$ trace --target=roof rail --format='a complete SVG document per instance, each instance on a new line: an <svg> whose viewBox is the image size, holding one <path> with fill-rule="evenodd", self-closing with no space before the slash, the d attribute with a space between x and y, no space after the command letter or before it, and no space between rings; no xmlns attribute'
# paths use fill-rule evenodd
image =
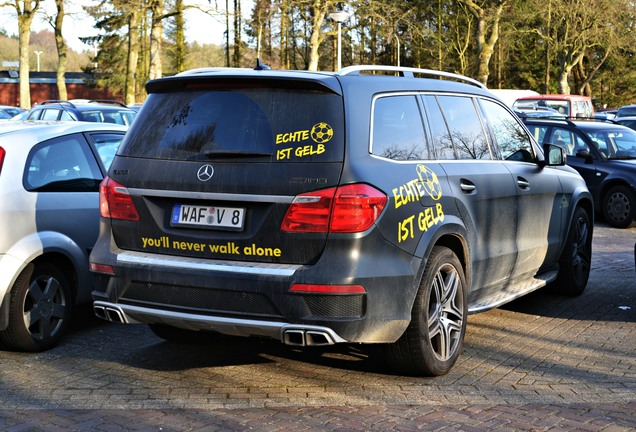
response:
<svg viewBox="0 0 636 432"><path fill-rule="evenodd" d="M116 105L123 107L127 107L128 106L121 102L116 100L100 99L96 99L94 100L88 100L87 103L88 103L111 104Z"/></svg>
<svg viewBox="0 0 636 432"><path fill-rule="evenodd" d="M425 75L441 78L447 78L466 83L485 89L488 89L484 84L474 79L461 75L442 71L407 67L402 67L379 65L358 65L343 68L336 73L336 75L344 76L349 75L358 75L362 72L393 72L405 77L415 77L416 74Z"/></svg>
<svg viewBox="0 0 636 432"><path fill-rule="evenodd" d="M56 103L62 105L67 105L73 108L75 108L75 106L73 103L66 100L46 100L41 102L40 101L40 105L48 104L52 104Z"/></svg>

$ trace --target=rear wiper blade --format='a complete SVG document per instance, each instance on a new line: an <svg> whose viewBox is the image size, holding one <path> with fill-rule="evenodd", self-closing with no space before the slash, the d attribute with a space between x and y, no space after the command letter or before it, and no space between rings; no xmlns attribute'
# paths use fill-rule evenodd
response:
<svg viewBox="0 0 636 432"><path fill-rule="evenodd" d="M273 155L270 153L262 152L244 151L222 150L208 150L201 153L210 159L235 158L265 157L270 157Z"/></svg>

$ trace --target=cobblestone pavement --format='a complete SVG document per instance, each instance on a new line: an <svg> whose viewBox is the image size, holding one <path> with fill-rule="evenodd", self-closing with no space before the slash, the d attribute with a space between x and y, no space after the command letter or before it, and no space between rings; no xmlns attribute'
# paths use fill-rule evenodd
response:
<svg viewBox="0 0 636 432"><path fill-rule="evenodd" d="M274 341L223 337L212 338L207 345L168 344L155 336L144 326L126 326L102 322L93 317L90 309L78 311L72 333L57 347L45 353L31 354L0 351L0 431L121 431L215 431L238 430L275 431L399 431L422 430L477 431L636 431L636 276L634 260L636 228L617 230L597 225L593 245L593 268L587 291L577 298L558 297L543 289L504 307L470 317L462 356L449 374L438 378L415 378L386 373L383 364L366 349L356 346L338 346L315 349L295 349Z"/></svg>

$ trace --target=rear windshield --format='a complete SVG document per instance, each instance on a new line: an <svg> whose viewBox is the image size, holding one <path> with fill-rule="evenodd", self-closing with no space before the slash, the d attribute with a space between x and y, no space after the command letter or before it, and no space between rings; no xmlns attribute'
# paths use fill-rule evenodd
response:
<svg viewBox="0 0 636 432"><path fill-rule="evenodd" d="M290 162L329 162L342 160L344 149L344 126L342 100L340 96L324 92L281 89L243 89L239 90L194 91L151 94L145 103L146 107L140 113L120 149L120 154L125 156L177 160L197 160L251 158L281 163Z"/></svg>

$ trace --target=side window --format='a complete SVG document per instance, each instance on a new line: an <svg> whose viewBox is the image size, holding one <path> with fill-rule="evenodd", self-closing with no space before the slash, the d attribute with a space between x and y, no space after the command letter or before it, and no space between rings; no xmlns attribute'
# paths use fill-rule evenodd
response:
<svg viewBox="0 0 636 432"><path fill-rule="evenodd" d="M487 122L490 126L493 132L498 149L504 160L531 162L535 161L530 138L527 133L517 120L503 107L489 100L482 100L482 104Z"/></svg>
<svg viewBox="0 0 636 432"><path fill-rule="evenodd" d="M438 96L439 103L450 132L450 136L457 155L459 159L492 159L486 136L483 127L472 98L461 96Z"/></svg>
<svg viewBox="0 0 636 432"><path fill-rule="evenodd" d="M548 128L547 126L531 125L527 125L527 127L537 143L542 144L546 142L545 139Z"/></svg>
<svg viewBox="0 0 636 432"><path fill-rule="evenodd" d="M607 157L612 154L611 148L608 142L608 138L605 132L598 132L596 133L592 132L587 134L595 146L601 154L605 157Z"/></svg>
<svg viewBox="0 0 636 432"><path fill-rule="evenodd" d="M32 191L66 192L79 191L97 191L102 176L98 166L88 147L85 139L80 133L56 138L37 145L30 153L26 165L26 170L24 179L25 189Z"/></svg>
<svg viewBox="0 0 636 432"><path fill-rule="evenodd" d="M32 110L29 114L27 118L29 120L38 120L42 114L43 110Z"/></svg>
<svg viewBox="0 0 636 432"><path fill-rule="evenodd" d="M442 160L451 160L456 159L451 137L443 115L440 108L436 97L432 95L428 95L424 97L432 142L431 150L433 159Z"/></svg>
<svg viewBox="0 0 636 432"><path fill-rule="evenodd" d="M106 171L108 170L114 158L124 136L123 134L105 133L92 133L90 136Z"/></svg>
<svg viewBox="0 0 636 432"><path fill-rule="evenodd" d="M72 121L77 120L67 111L62 111L61 115L60 120L67 120Z"/></svg>
<svg viewBox="0 0 636 432"><path fill-rule="evenodd" d="M576 141L576 137L574 133L566 129L562 128L554 127L551 136L548 142L562 147L564 148L567 155L573 155Z"/></svg>
<svg viewBox="0 0 636 432"><path fill-rule="evenodd" d="M47 110L43 110L43 112L40 118L42 120L57 120L59 116L60 110L54 109L45 109Z"/></svg>
<svg viewBox="0 0 636 432"><path fill-rule="evenodd" d="M377 98L374 104L373 113L371 153L375 155L395 160L416 160L429 159L429 154L426 142L422 119L415 95L400 95Z"/></svg>

